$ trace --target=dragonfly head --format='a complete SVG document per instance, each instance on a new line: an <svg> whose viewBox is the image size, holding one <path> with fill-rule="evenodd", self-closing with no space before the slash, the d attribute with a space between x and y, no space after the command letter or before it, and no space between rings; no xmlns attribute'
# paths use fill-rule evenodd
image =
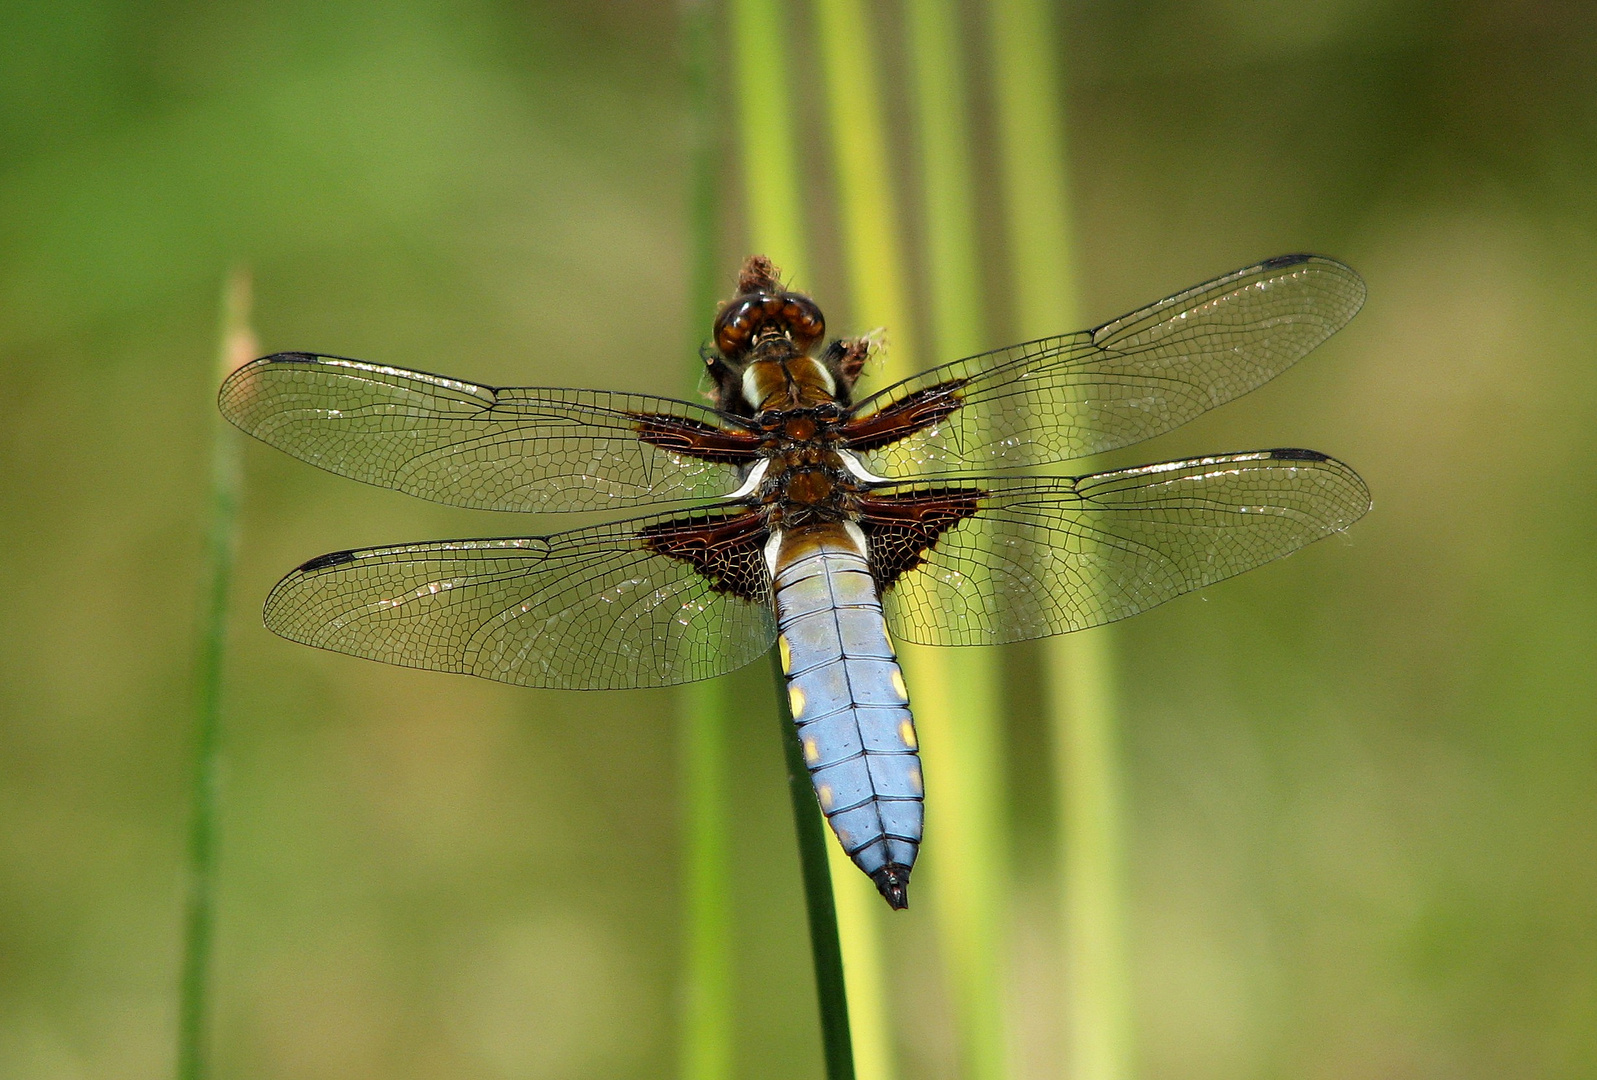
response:
<svg viewBox="0 0 1597 1080"><path fill-rule="evenodd" d="M713 350L707 350L704 358L718 386L718 403L723 410L744 415L762 410L766 396L776 395L777 387L799 381L814 381L807 369L817 366L811 357L825 336L825 319L817 304L806 295L783 288L776 265L763 255L747 258L738 276L737 295L722 305L713 326ZM820 382L835 385L835 380L823 376Z"/></svg>
<svg viewBox="0 0 1597 1080"><path fill-rule="evenodd" d="M718 388L718 405L725 411L744 416L771 409L787 409L834 403L846 407L851 403L853 387L867 358L880 348L880 333L849 340L836 340L822 349L827 324L818 305L807 295L783 288L776 266L765 256L750 256L739 275L737 295L722 305L714 324L714 346L703 353Z"/></svg>
<svg viewBox="0 0 1597 1080"><path fill-rule="evenodd" d="M747 261L739 279L739 293L721 308L714 325L714 342L722 357L731 363L739 363L764 341L783 338L798 354L808 354L825 336L825 320L818 306L805 294L784 290L777 279L775 267L763 256L754 256Z"/></svg>

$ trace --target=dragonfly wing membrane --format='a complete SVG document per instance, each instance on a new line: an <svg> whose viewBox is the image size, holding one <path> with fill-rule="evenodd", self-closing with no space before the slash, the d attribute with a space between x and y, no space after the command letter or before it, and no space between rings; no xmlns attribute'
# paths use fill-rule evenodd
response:
<svg viewBox="0 0 1597 1080"><path fill-rule="evenodd" d="M450 505L506 511L593 511L660 501L708 499L726 495L739 485L740 465L755 460L755 439L713 410L666 398L585 390L492 387L338 357L290 353L259 359L233 373L222 386L218 402L225 417L253 436L330 472Z"/></svg>
<svg viewBox="0 0 1597 1080"><path fill-rule="evenodd" d="M884 599L890 625L903 640L930 645L991 644L1049 636L1111 622L1277 559L1307 544L1346 529L1371 505L1364 483L1347 465L1312 451L1272 450L1163 463L1073 478L987 477L936 488L899 485L872 492L879 503L900 502L895 512L867 512L865 527L875 554L878 529L889 538L882 556L896 561ZM915 558L905 558L901 522L917 515L934 523ZM931 511L916 515L921 502Z"/></svg>
<svg viewBox="0 0 1597 1080"><path fill-rule="evenodd" d="M1162 434L1271 380L1348 322L1362 305L1366 287L1355 272L1335 260L1311 254L1273 258L1192 288L1091 330L1010 347L934 368L862 401L852 422L854 445L871 471L893 477L1027 467L1090 456Z"/></svg>
<svg viewBox="0 0 1597 1080"><path fill-rule="evenodd" d="M266 599L265 622L275 633L305 644L410 667L467 674L524 686L571 689L607 689L672 685L722 674L747 664L767 651L776 636L763 557L764 526L757 514L743 510L682 516L660 515L541 537L442 541L334 553L311 561L285 577Z"/></svg>

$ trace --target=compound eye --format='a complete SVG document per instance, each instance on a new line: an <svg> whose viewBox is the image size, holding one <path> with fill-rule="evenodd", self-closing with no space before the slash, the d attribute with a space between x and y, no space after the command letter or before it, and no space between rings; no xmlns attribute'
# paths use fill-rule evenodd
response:
<svg viewBox="0 0 1597 1080"><path fill-rule="evenodd" d="M754 293L738 297L724 308L717 317L714 330L716 346L727 359L737 359L749 349L753 341L768 331L773 330L788 337L799 352L808 352L825 334L824 320L816 304L800 293Z"/></svg>
<svg viewBox="0 0 1597 1080"><path fill-rule="evenodd" d="M756 306L748 298L729 304L717 317L714 334L717 347L726 358L735 359L747 350L758 322Z"/></svg>
<svg viewBox="0 0 1597 1080"><path fill-rule="evenodd" d="M800 352L808 352L825 334L825 321L819 309L807 296L787 292L783 297L782 319L795 346Z"/></svg>

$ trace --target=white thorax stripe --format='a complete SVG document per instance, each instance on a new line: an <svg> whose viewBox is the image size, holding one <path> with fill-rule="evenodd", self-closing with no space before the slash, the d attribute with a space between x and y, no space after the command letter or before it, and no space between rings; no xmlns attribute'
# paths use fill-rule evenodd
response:
<svg viewBox="0 0 1597 1080"><path fill-rule="evenodd" d="M837 390L835 379L826 365L819 360L812 357L805 357L818 374L828 394L835 399Z"/></svg>
<svg viewBox="0 0 1597 1080"><path fill-rule="evenodd" d="M723 497L728 500L736 500L748 498L757 491L768 470L770 460L762 458L754 466L741 486Z"/></svg>
<svg viewBox="0 0 1597 1080"><path fill-rule="evenodd" d="M837 451L847 470L862 481L872 484L878 484L893 483L892 479L875 474L869 471L854 453L848 450L841 449Z"/></svg>
<svg viewBox="0 0 1597 1080"><path fill-rule="evenodd" d="M852 521L843 521L843 527L846 533L855 544L858 555L863 559L869 559L868 543L865 535L859 525Z"/></svg>
<svg viewBox="0 0 1597 1080"><path fill-rule="evenodd" d="M784 534L782 530L777 529L772 531L771 535L764 549L764 556L773 582L777 575L777 564L782 544Z"/></svg>
<svg viewBox="0 0 1597 1080"><path fill-rule="evenodd" d="M752 409L759 410L763 404L763 398L760 392L756 372L758 366L754 363L750 363L744 370L742 378L742 389L745 400Z"/></svg>

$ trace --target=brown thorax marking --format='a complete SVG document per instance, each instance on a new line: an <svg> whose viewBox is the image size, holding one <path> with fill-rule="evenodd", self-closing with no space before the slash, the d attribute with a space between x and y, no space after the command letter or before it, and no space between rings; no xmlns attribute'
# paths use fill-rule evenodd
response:
<svg viewBox="0 0 1597 1080"><path fill-rule="evenodd" d="M745 367L740 386L746 403L754 407L757 414L798 409L812 409L836 404L837 378L825 368L820 360L804 354L793 354L790 342L783 338L762 340L755 348L753 357Z"/></svg>
<svg viewBox="0 0 1597 1080"><path fill-rule="evenodd" d="M770 519L772 528L791 528L819 521L851 520L857 517L857 505L862 489L858 479L847 470L836 448L834 431L822 429L822 434L834 436L830 439L789 443L784 437L769 458L768 473L758 496Z"/></svg>

